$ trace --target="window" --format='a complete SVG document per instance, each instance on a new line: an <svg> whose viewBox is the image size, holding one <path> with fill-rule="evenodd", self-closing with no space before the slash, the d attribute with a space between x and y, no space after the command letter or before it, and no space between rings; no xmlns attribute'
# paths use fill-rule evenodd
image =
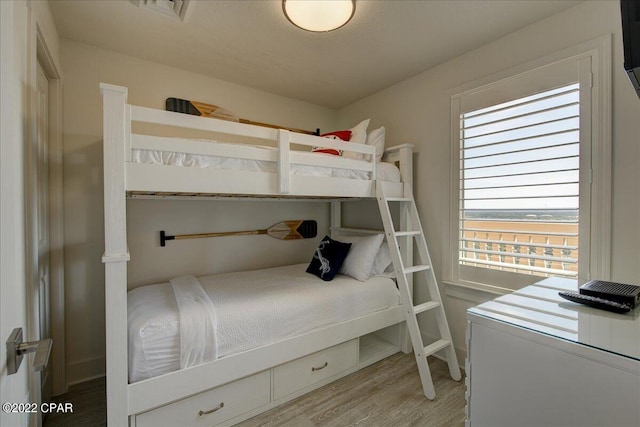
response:
<svg viewBox="0 0 640 427"><path fill-rule="evenodd" d="M579 84L575 83L508 102L462 114L460 120L460 147L459 264L535 275L573 277L578 276L579 172L580 131Z"/></svg>
<svg viewBox="0 0 640 427"><path fill-rule="evenodd" d="M444 281L480 288L517 289L551 276L588 280L594 271L600 279L608 276L608 259L599 259L608 254L609 213L609 168L608 121L602 119L602 81L598 51L589 51L581 55L571 55L569 60L556 60L527 68L485 84L472 85L452 97L452 182L449 236L449 257Z"/></svg>

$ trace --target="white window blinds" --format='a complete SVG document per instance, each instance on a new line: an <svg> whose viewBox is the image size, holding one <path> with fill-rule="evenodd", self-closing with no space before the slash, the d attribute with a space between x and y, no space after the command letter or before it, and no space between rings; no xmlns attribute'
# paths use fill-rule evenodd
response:
<svg viewBox="0 0 640 427"><path fill-rule="evenodd" d="M460 118L460 142L459 264L535 275L576 277L578 272L579 178L580 132L580 101L579 84L575 83L485 108L463 113Z"/></svg>

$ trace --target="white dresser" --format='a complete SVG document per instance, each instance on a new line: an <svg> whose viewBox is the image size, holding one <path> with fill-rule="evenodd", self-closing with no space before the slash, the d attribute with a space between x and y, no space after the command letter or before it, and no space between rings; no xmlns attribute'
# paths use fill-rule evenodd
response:
<svg viewBox="0 0 640 427"><path fill-rule="evenodd" d="M627 314L618 314L592 308L567 301L557 295L560 290L577 291L576 280L550 278L468 310L467 342L468 354L466 363L467 383L466 427L567 426L591 426L640 427L640 306Z"/></svg>

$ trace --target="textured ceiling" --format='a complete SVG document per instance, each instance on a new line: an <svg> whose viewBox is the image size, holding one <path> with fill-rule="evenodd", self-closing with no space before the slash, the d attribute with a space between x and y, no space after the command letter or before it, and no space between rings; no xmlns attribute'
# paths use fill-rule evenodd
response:
<svg viewBox="0 0 640 427"><path fill-rule="evenodd" d="M108 49L273 93L333 108L339 108L528 25L573 6L580 1L556 1L534 0L497 1L489 0L454 1L358 0L355 16L344 28L328 33L312 33L301 30L286 21L279 0L191 0L189 17L184 23L138 7L127 0L51 0L50 5L60 37Z"/></svg>

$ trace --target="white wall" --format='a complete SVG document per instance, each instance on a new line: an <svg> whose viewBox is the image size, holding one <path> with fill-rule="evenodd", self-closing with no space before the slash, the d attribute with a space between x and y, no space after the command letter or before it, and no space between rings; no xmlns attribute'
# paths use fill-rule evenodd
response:
<svg viewBox="0 0 640 427"><path fill-rule="evenodd" d="M166 97L198 100L220 106L246 119L306 129L332 129L336 119L336 111L256 90L70 41L63 40L61 45L62 65L65 72L64 87L64 174L66 326L67 344L68 382L73 383L104 374L105 337L104 332L104 271L101 259L104 248L102 146L102 101L98 86L102 82L125 86L129 89L128 101L132 104L163 109ZM329 208L327 203L307 202L278 203L132 200L128 202L129 245L131 253L129 279L133 286L162 281L181 274L201 274L257 268L309 261L319 238L302 241L282 241L265 236L220 238L168 242L164 249L159 246L159 231L163 229L172 234L261 229L283 220L294 219L317 219L320 234L328 227Z"/></svg>
<svg viewBox="0 0 640 427"><path fill-rule="evenodd" d="M314 250L323 236L328 233L329 203L317 202L238 201L234 202L144 200L131 200L128 204L128 240L131 257L128 274L130 288L162 281L185 274L197 275L273 267L286 264L310 262ZM169 234L192 234L206 232L240 231L266 228L281 221L292 219L315 219L318 223L318 235L316 239L307 239L295 241L284 241L266 235L252 236L232 236L212 238L168 241L165 247L159 245L159 231L164 230Z"/></svg>
<svg viewBox="0 0 640 427"><path fill-rule="evenodd" d="M385 125L387 129L387 141L394 143L412 143L416 145L414 189L438 278L442 276L443 246L448 237L446 228L449 202L450 130L450 91L461 85L607 34L613 34L613 103L612 228L611 279L634 283L640 282L640 247L637 243L640 238L640 200L637 187L640 180L640 102L623 70L623 64L619 3L615 1L587 1L566 11L524 28L492 43L470 52L353 104L340 111L340 122L346 125L371 115L371 127ZM445 302L456 346L464 354L465 309L479 302L496 296L475 292L467 292L447 285Z"/></svg>

